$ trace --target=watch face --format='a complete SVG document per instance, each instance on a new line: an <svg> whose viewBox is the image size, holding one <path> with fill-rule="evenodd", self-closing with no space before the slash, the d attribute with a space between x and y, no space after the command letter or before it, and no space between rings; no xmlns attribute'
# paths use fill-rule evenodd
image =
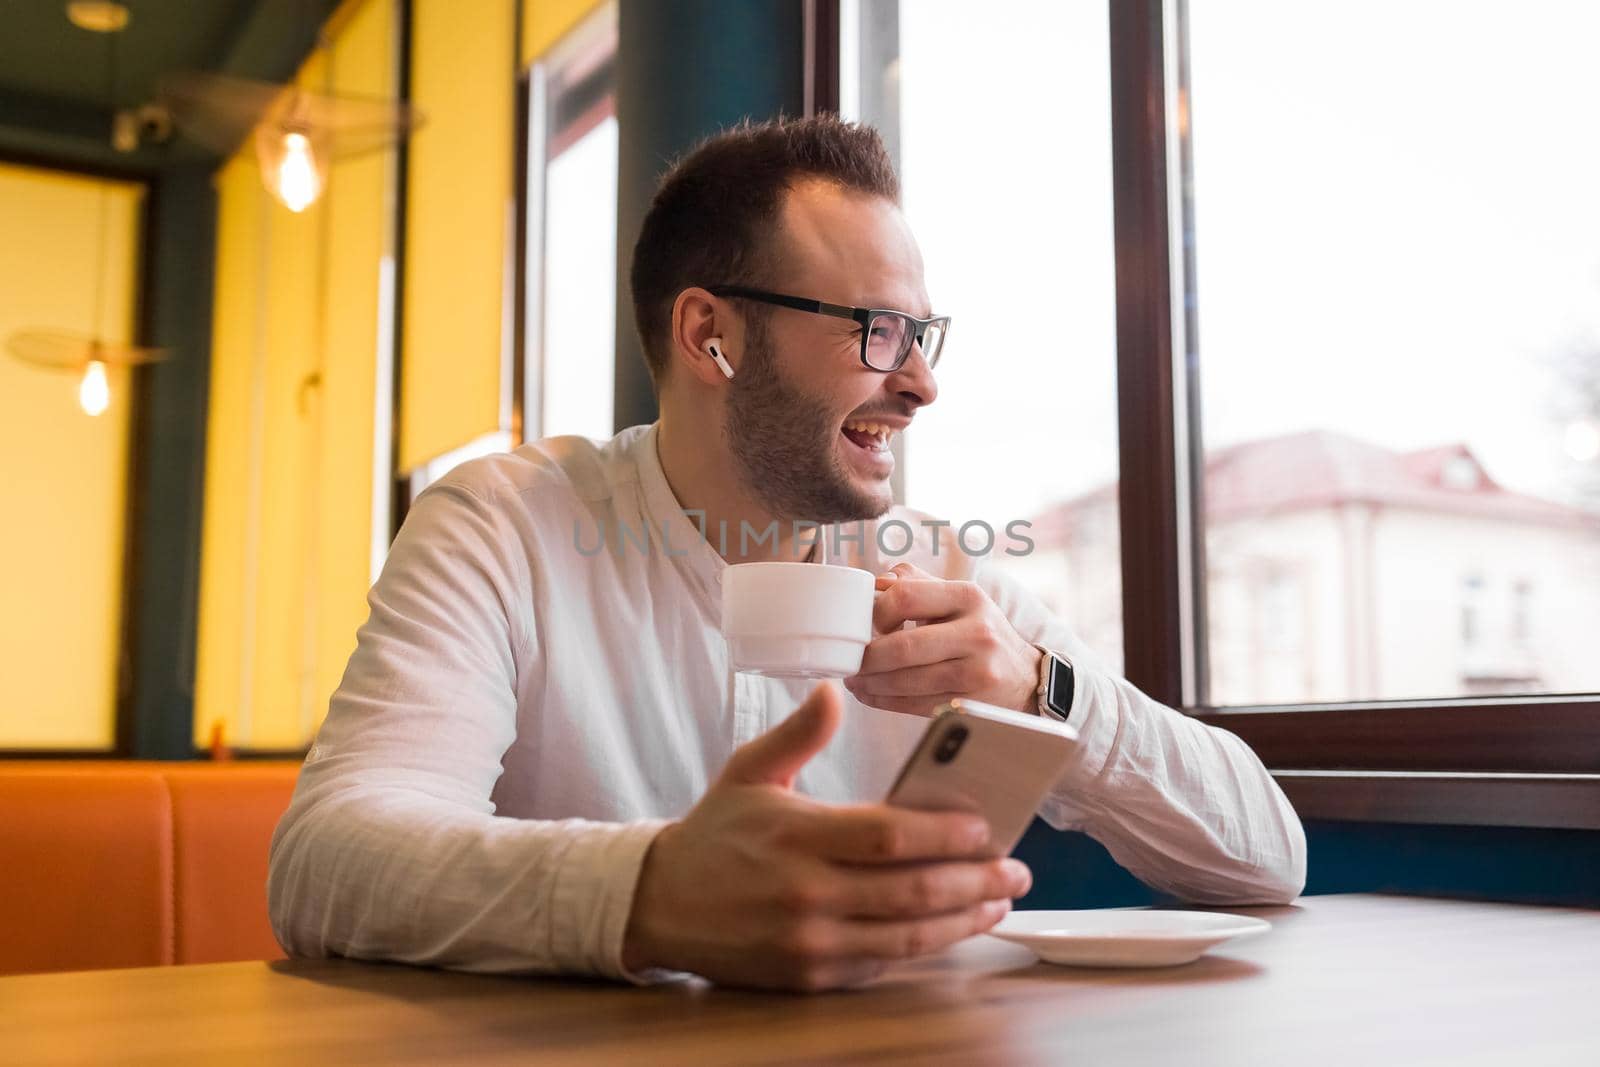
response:
<svg viewBox="0 0 1600 1067"><path fill-rule="evenodd" d="M1049 683L1046 699L1051 709L1059 713L1064 720L1071 710L1074 693L1074 674L1072 666L1059 656L1052 655Z"/></svg>

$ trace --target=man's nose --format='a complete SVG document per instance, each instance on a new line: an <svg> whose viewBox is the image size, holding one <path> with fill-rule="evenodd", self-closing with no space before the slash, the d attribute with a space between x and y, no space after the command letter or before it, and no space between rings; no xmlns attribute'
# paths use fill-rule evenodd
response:
<svg viewBox="0 0 1600 1067"><path fill-rule="evenodd" d="M885 384L892 392L916 406L931 404L937 397L938 389L933 372L924 358L920 342L916 342L901 367L887 376L891 380Z"/></svg>

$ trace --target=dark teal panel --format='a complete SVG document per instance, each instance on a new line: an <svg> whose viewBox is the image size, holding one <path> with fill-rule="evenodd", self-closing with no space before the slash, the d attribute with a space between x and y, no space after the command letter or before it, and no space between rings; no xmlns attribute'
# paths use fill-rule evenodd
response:
<svg viewBox="0 0 1600 1067"><path fill-rule="evenodd" d="M619 145L615 425L618 429L655 420L656 406L634 326L628 275L633 246L657 181L670 162L702 138L744 118L762 119L803 112L803 20L800 0L620 0L617 105Z"/></svg>
<svg viewBox="0 0 1600 1067"><path fill-rule="evenodd" d="M148 144L127 155L111 148L110 47L116 45L115 108L135 107L155 100L162 76L181 70L203 70L276 82L290 78L314 45L321 23L337 6L338 0L222 0L193 3L138 4L127 28L113 39L79 30L67 20L63 3L7 4L0 39L0 153L50 166L90 168L141 178L159 169L220 161L208 150L179 136L161 145Z"/></svg>
<svg viewBox="0 0 1600 1067"><path fill-rule="evenodd" d="M1015 905L1027 909L1060 909L1114 907L1158 903L1166 899L1144 885L1116 863L1104 847L1085 834L1057 831L1036 818L1013 854L1029 865L1034 877L1033 889Z"/></svg>
<svg viewBox="0 0 1600 1067"><path fill-rule="evenodd" d="M1600 907L1600 834L1594 831L1454 826L1425 826L1332 822L1308 822L1309 852L1307 893L1383 892Z"/></svg>
<svg viewBox="0 0 1600 1067"><path fill-rule="evenodd" d="M142 333L147 342L170 350L169 360L138 371L132 432L132 466L129 485L131 554L124 662L132 667L131 757L145 759L182 759L194 755L192 733L206 421L209 382L216 197L206 167L166 171L153 185L147 220Z"/></svg>
<svg viewBox="0 0 1600 1067"><path fill-rule="evenodd" d="M1391 893L1600 908L1600 832L1492 827L1394 825L1370 823L1308 822L1308 895L1336 893ZM1029 908L1075 908L1128 906L1165 900L1120 868L1103 847L1083 834L1057 832L1036 820L1014 854L1033 868L1035 887L1017 906Z"/></svg>

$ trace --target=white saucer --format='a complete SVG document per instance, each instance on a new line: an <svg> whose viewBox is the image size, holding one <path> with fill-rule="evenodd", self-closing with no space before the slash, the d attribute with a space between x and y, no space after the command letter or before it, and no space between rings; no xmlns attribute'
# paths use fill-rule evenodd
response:
<svg viewBox="0 0 1600 1067"><path fill-rule="evenodd" d="M1256 935L1272 929L1268 922L1255 918L1213 912L1139 910L1084 910L1050 911L1014 911L987 933L1024 946L1046 962L1083 967L1157 967L1184 964L1196 960L1209 948L1233 938Z"/></svg>

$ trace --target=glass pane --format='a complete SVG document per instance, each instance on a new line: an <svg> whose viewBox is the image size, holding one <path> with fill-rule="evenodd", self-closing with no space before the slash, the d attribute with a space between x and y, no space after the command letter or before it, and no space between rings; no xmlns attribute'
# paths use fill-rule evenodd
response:
<svg viewBox="0 0 1600 1067"><path fill-rule="evenodd" d="M529 181L530 226L529 315L525 438L571 434L603 439L613 434L618 129L615 114L615 69L618 7L610 2L597 9L539 60L534 70Z"/></svg>
<svg viewBox="0 0 1600 1067"><path fill-rule="evenodd" d="M114 746L123 599L128 446L133 376L126 367L109 367L104 405L96 404L87 368L66 363L78 350L70 338L99 335L117 344L135 340L143 186L0 162L0 331L0 485L5 486L4 523L0 525L0 677L5 679L6 698L0 706L0 749L108 750ZM18 359L14 344L50 362ZM95 301L96 284L104 286L103 302Z"/></svg>
<svg viewBox="0 0 1600 1067"><path fill-rule="evenodd" d="M1600 6L1583 0L1502 5L1358 0L1335 6L1278 0L1191 0L1189 14L1195 246L1202 374L1211 700L1220 705L1592 691L1600 688L1600 516L1600 433L1600 199L1594 195L1600 140L1593 136L1594 42L1600 39Z"/></svg>
<svg viewBox="0 0 1600 1067"><path fill-rule="evenodd" d="M909 349L909 337L912 325L901 315L876 315L869 320L866 358L869 366L885 370L894 368L903 351Z"/></svg>
<svg viewBox="0 0 1600 1067"><path fill-rule="evenodd" d="M878 126L899 158L905 210L922 249L933 313L953 316L952 329L938 365L939 398L917 416L901 455L905 503L953 523L985 522L997 532L994 562L1015 572L1119 671L1122 649L1116 402L1107 14L1105 3L1018 2L1004 6L1004 17L974 18L972 4L958 0L862 1L853 20L859 35L845 43L844 93L859 96L859 118ZM1009 524L1021 520L1033 549L1006 535Z"/></svg>
<svg viewBox="0 0 1600 1067"><path fill-rule="evenodd" d="M930 366L937 366L941 354L945 331L941 325L932 324L925 329L921 344L922 351Z"/></svg>
<svg viewBox="0 0 1600 1067"><path fill-rule="evenodd" d="M578 434L598 439L612 435L614 366L617 179L618 143L615 116L606 118L549 164L546 173L546 220L543 389L541 435Z"/></svg>

